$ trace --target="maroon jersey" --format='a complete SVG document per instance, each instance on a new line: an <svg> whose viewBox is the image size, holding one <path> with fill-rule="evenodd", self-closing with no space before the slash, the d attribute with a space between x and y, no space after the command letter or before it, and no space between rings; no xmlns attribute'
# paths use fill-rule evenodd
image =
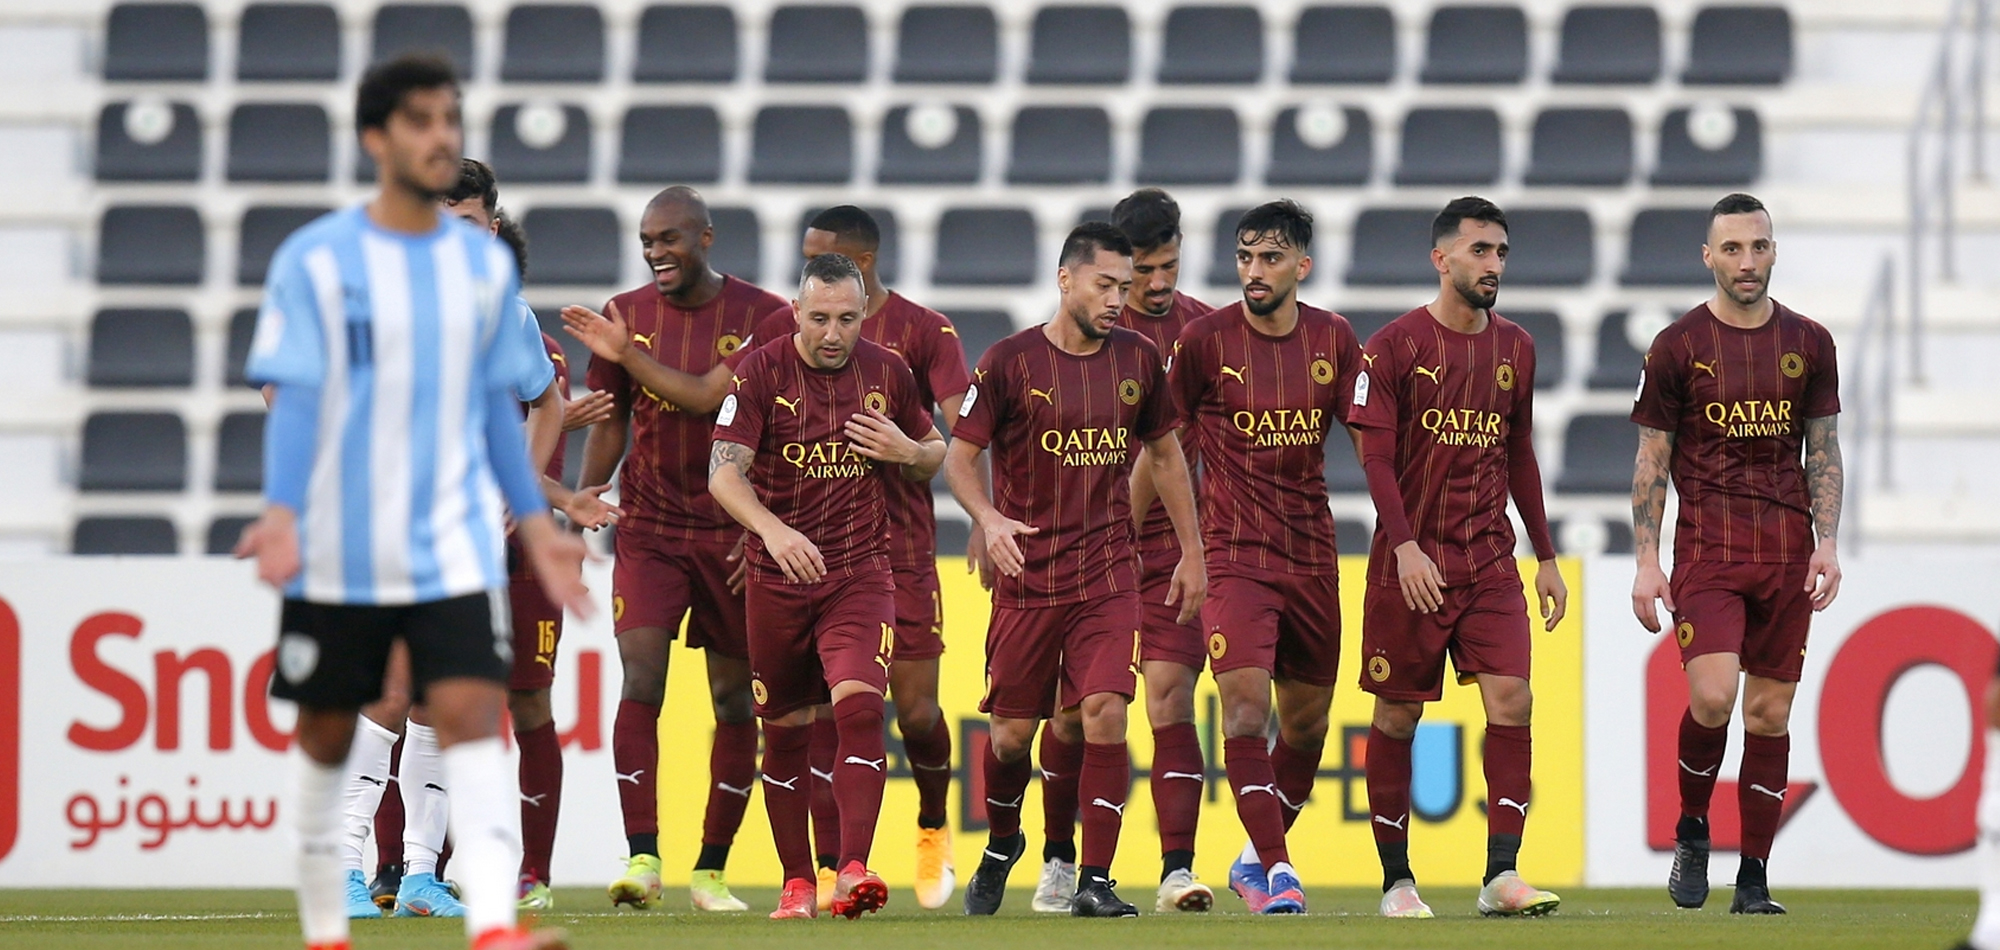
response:
<svg viewBox="0 0 2000 950"><path fill-rule="evenodd" d="M825 371L809 365L788 336L766 341L736 368L733 390L718 411L713 438L748 446L757 453L749 477L765 507L817 546L831 579L869 570L889 571L889 481L903 481L900 466L882 465L858 453L846 437L845 423L868 408L890 417L910 438L922 440L933 428L928 409L920 401L915 380L905 363L884 347L861 339L843 368ZM784 573L753 532L746 543L752 568L768 583L785 583Z"/></svg>
<svg viewBox="0 0 2000 950"><path fill-rule="evenodd" d="M621 529L690 540L733 540L740 529L708 494L706 476L715 414L688 412L638 384L621 366L593 359L586 374L589 388L621 395L631 408L631 442L620 472ZM613 298L629 327L634 344L660 364L699 377L741 347L760 318L787 305L783 299L733 277L726 277L719 295L693 311L675 306L649 284Z"/></svg>
<svg viewBox="0 0 2000 950"><path fill-rule="evenodd" d="M1171 433L1176 423L1160 352L1140 334L1117 327L1094 354L1079 356L1061 351L1038 326L1012 335L990 347L982 359L953 436L992 451L995 506L1002 515L1040 529L1039 533L1017 537L1025 562L1022 577L997 577L993 594L997 604L1020 608L1056 606L1138 589L1128 477L1139 445Z"/></svg>
<svg viewBox="0 0 2000 950"><path fill-rule="evenodd" d="M1805 420L1836 415L1840 410L1834 341L1823 326L1775 302L1773 316L1757 330L1743 330L1719 321L1704 303L1658 334L1649 350L1631 419L1637 424L1675 434L1670 472L1680 497L1674 562L1717 561L1788 563L1808 560L1815 545L1802 452Z"/></svg>
<svg viewBox="0 0 2000 950"><path fill-rule="evenodd" d="M1284 336L1268 336L1253 328L1240 302L1194 320L1181 335L1169 376L1187 429L1194 430L1204 468L1201 501L1205 557L1212 571L1225 562L1285 573L1332 575L1338 570L1334 528L1324 480L1325 442L1330 431L1342 431L1362 359L1359 342L1345 317L1301 303L1296 325Z"/></svg>
<svg viewBox="0 0 2000 950"><path fill-rule="evenodd" d="M1422 306L1396 319L1375 334L1365 348L1363 372L1356 379L1348 422L1360 427L1396 433L1395 476L1411 535L1440 570L1447 586L1470 584L1496 563L1513 557L1515 537L1507 512L1512 464L1532 460L1531 432L1535 366L1533 342L1526 330L1494 313L1481 333L1463 334L1443 326ZM1393 548L1401 542L1390 537L1386 517L1379 519L1370 551L1370 582L1391 587L1398 584ZM1546 535L1545 521L1536 534Z"/></svg>
<svg viewBox="0 0 2000 950"><path fill-rule="evenodd" d="M1169 311L1164 316L1157 316L1126 306L1121 310L1119 325L1144 335L1164 354L1168 355L1170 369L1176 344L1183 330L1188 324L1213 309L1203 302L1177 291L1174 295ZM1156 498L1146 514L1139 532L1138 549L1148 553L1178 550L1178 543L1171 519L1163 502ZM1192 431L1184 428L1181 433L1184 454L1187 458L1191 479L1196 471L1197 453Z"/></svg>

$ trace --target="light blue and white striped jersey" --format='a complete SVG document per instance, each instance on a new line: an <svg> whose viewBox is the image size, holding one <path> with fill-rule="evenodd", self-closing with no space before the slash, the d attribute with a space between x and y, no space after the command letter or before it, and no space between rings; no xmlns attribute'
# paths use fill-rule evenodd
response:
<svg viewBox="0 0 2000 950"><path fill-rule="evenodd" d="M357 206L328 213L293 234L274 256L245 374L255 382L298 387L318 390L318 425L299 523L302 569L285 596L321 603L392 605L425 602L501 588L505 583L502 497L489 456L485 426L492 392L512 393L547 357L537 335L531 348L518 328L517 275L511 251L482 231L449 215L428 235L407 235L380 228Z"/></svg>
<svg viewBox="0 0 2000 950"><path fill-rule="evenodd" d="M542 333L538 318L524 299L516 296L512 302L517 316L516 329L524 336L522 345L532 348L539 358L529 366L522 377L512 384L518 402L529 402L540 396L555 381L555 368L541 339Z"/></svg>

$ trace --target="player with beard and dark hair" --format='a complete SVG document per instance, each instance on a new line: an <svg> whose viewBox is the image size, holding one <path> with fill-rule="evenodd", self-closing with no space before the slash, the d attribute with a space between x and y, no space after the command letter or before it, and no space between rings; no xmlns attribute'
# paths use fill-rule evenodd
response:
<svg viewBox="0 0 2000 950"><path fill-rule="evenodd" d="M1160 496L1167 505L1183 552L1168 598L1180 605L1182 622L1196 615L1206 587L1192 500L1161 355L1145 337L1115 325L1131 283L1131 245L1117 227L1090 221L1073 229L1059 256L1060 310L1046 323L995 343L981 359L944 463L948 484L979 527L994 568L993 609L987 639L987 691L980 708L991 716L990 743L982 766L991 837L965 894L967 914L993 915L1001 904L1008 874L1025 849L1019 807L1033 767L1029 752L1039 721L1060 715L1085 742L1078 789L1082 813L1083 847L1071 915L1091 917L1135 916L1138 910L1116 896L1109 876L1131 777L1125 738L1126 708L1135 691L1142 627L1129 482L1134 446L1142 444ZM979 459L990 448L994 455L991 494L979 474Z"/></svg>
<svg viewBox="0 0 2000 950"><path fill-rule="evenodd" d="M1484 915L1542 916L1558 908L1558 896L1529 886L1515 871L1531 792L1530 671L1531 635L1507 507L1511 494L1540 563L1534 586L1546 630L1553 630L1566 611L1568 593L1555 562L1531 431L1536 351L1529 333L1493 311L1509 248L1506 217L1483 198L1469 197L1451 201L1434 220L1431 259L1439 275L1440 292L1431 303L1399 317L1370 338L1354 391L1349 422L1362 430L1364 468L1377 513L1365 599L1360 686L1377 697L1365 759L1373 831L1384 872L1381 914L1390 917L1432 917L1418 894L1408 856L1413 737L1425 703L1440 699L1447 655L1461 683L1477 682L1487 720L1483 757L1487 789L1488 857L1477 909Z"/></svg>
<svg viewBox="0 0 2000 950"><path fill-rule="evenodd" d="M1210 594L1203 611L1200 642L1221 694L1224 767L1250 843L1230 869L1229 884L1256 914L1304 913L1304 895L1287 850L1286 833L1309 798L1328 728L1341 633L1335 535L1324 482L1325 440L1336 429L1359 441L1344 425L1361 361L1359 342L1344 317L1299 302L1297 285L1311 273L1312 216L1292 200L1279 200L1249 210L1236 225L1236 259L1243 300L1191 322L1178 342L1170 377L1186 427L1195 433L1202 463L1201 512ZM1274 748L1266 738L1275 689L1279 735Z"/></svg>
<svg viewBox="0 0 2000 950"><path fill-rule="evenodd" d="M1714 205L1702 256L1715 275L1716 294L1656 336L1648 352L1631 419L1640 427L1632 499L1638 569L1632 595L1634 612L1647 630L1660 631L1654 600L1669 609L1689 684L1689 706L1679 726L1678 753L1681 807L1669 893L1678 906L1698 909L1708 896L1708 812L1741 682L1745 738L1738 787L1743 842L1730 913L1784 914L1769 894L1766 865L1783 810L1789 755L1788 715L1802 670L1812 614L1832 604L1842 579L1836 550L1844 476L1836 429L1839 407L1836 350L1828 330L1768 297L1776 250L1769 213L1755 197L1732 193ZM1669 478L1680 497L1671 582L1659 567L1659 544Z"/></svg>

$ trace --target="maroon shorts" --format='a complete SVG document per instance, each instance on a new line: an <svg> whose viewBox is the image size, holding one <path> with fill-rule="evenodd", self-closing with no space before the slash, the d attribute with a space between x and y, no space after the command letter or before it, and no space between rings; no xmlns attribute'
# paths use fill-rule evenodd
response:
<svg viewBox="0 0 2000 950"><path fill-rule="evenodd" d="M1166 604L1174 572L1180 562L1180 550L1176 548L1140 552L1140 595L1142 602L1141 657L1144 662L1167 661L1188 667L1199 673L1205 666L1207 655L1202 638L1202 630L1198 619L1184 625L1178 621L1180 606Z"/></svg>
<svg viewBox="0 0 2000 950"><path fill-rule="evenodd" d="M617 532L612 584L614 634L645 627L665 628L678 637L683 618L688 618L686 642L690 648L711 649L725 656L740 659L747 657L743 598L730 594L728 580L735 566L726 559L735 542L686 540L645 533L637 529Z"/></svg>
<svg viewBox="0 0 2000 950"><path fill-rule="evenodd" d="M1387 699L1407 701L1434 701L1442 697L1442 681L1447 653L1461 683L1470 682L1476 673L1529 678L1531 665L1531 636L1527 604L1518 572L1511 559L1502 561L1472 584L1443 590L1444 607L1436 613L1422 614L1407 607L1400 587L1369 584L1364 597L1361 689Z"/></svg>
<svg viewBox="0 0 2000 950"><path fill-rule="evenodd" d="M1129 591L1064 605L1029 609L994 605L987 638L986 693L980 704L980 711L1007 719L1046 719L1058 709L1075 707L1089 694L1116 693L1129 700L1134 696L1140 659L1141 609L1137 593Z"/></svg>
<svg viewBox="0 0 2000 950"><path fill-rule="evenodd" d="M510 690L525 691L550 688L553 682L553 669L564 621L563 611L548 599L539 581L530 571L522 570L510 574L509 589L513 635L513 658L507 685Z"/></svg>
<svg viewBox="0 0 2000 950"><path fill-rule="evenodd" d="M1743 669L1750 674L1786 682L1800 681L1812 612L1810 595L1804 590L1810 567L1805 563L1694 562L1675 566L1670 586L1675 602L1675 632L1683 664L1694 657L1718 652L1738 655Z"/></svg>
<svg viewBox="0 0 2000 950"><path fill-rule="evenodd" d="M939 658L944 651L940 586L934 560L926 567L911 568L897 567L893 569L895 589L895 659L900 660L931 660Z"/></svg>
<svg viewBox="0 0 2000 950"><path fill-rule="evenodd" d="M1331 688L1337 681L1341 628L1340 602L1337 576L1301 575L1228 566L1227 573L1211 573L1207 598L1202 611L1210 667L1217 674L1239 669L1262 669L1277 679Z"/></svg>
<svg viewBox="0 0 2000 950"><path fill-rule="evenodd" d="M748 640L752 695L759 718L776 718L805 707L829 703L831 685L855 679L886 693L888 668L894 653L894 594L892 577L888 571L865 571L856 574L799 585L762 580L753 575L746 590L746 611L752 636Z"/></svg>

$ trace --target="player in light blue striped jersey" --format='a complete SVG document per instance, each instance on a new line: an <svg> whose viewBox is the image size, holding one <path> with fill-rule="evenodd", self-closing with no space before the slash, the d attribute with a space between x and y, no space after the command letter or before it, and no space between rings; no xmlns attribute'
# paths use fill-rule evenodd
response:
<svg viewBox="0 0 2000 950"><path fill-rule="evenodd" d="M583 544L556 527L528 459L514 385L541 356L514 327L517 280L512 254L489 235L437 211L437 201L458 179L463 138L458 85L448 63L407 56L370 69L357 94L356 126L378 169L379 192L368 204L334 212L295 232L274 257L247 369L249 378L275 387L265 440L265 513L245 533L237 554L257 557L259 578L284 591L273 695L298 702L299 907L308 950L346 950L348 929L339 846L343 765L360 707L377 698L393 640L408 646L414 699L428 704L441 747L469 936L475 950L560 947L560 934L518 929L514 894L521 847L516 780L497 734L510 658L502 502L514 512L517 537L552 600L587 616L590 605L580 579Z"/></svg>

